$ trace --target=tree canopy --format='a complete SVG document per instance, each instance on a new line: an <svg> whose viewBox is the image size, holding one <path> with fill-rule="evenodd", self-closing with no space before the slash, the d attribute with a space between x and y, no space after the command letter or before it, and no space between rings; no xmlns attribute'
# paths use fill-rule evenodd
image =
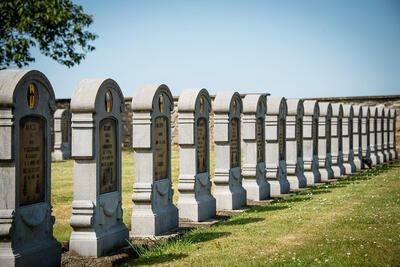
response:
<svg viewBox="0 0 400 267"><path fill-rule="evenodd" d="M98 37L95 34L86 30L92 23L93 17L84 12L82 6L74 4L71 0L0 0L0 69L14 66L21 67L26 66L35 61L31 53L32 47L38 47L41 53L52 58L61 64L70 67L80 63L85 57L87 53L96 49L90 43Z"/></svg>

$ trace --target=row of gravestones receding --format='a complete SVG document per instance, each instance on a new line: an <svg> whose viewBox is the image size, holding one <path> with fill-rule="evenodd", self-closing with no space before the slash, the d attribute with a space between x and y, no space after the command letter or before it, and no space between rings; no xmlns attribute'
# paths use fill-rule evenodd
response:
<svg viewBox="0 0 400 267"><path fill-rule="evenodd" d="M177 227L179 218L199 222L215 217L216 210L234 210L245 206L247 199L259 201L355 172L367 166L390 161L397 157L394 147L395 111L379 107L366 107L267 97L262 94L248 94L242 99L237 92L218 92L212 105L207 89L182 91L178 104L179 142L180 150L179 199L177 207L173 204L173 193L171 185L171 114L173 99L167 85L141 87L135 91L132 101L132 130L135 167L131 235L140 237L158 235ZM54 111L54 92L45 75L37 71L3 70L0 74L0 135L1 139L0 160L0 266L56 266L60 264L61 251L59 243L53 237L54 218L51 211L50 176L51 159L50 138L50 120L55 117L55 159L65 158L66 138L61 133L71 136L71 156L74 161L74 199L72 205L70 250L82 256L98 257L125 243L130 235L122 220L121 173L121 138L123 95L117 83L111 79L99 80L83 80L74 91L71 103L71 116L62 111ZM215 173L213 195L211 191L210 170L209 114L212 108L214 113ZM72 121L71 131L63 130L63 119Z"/></svg>

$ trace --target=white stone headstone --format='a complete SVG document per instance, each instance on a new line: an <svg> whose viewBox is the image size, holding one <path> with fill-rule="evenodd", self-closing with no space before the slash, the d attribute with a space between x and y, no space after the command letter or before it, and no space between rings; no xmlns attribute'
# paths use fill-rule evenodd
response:
<svg viewBox="0 0 400 267"><path fill-rule="evenodd" d="M361 142L362 160L363 158L361 166L364 169L369 167L364 163L366 159L367 160L370 160L370 136L369 132L370 120L370 111L369 107L365 106L362 106L362 110L361 129L361 134L362 138Z"/></svg>
<svg viewBox="0 0 400 267"><path fill-rule="evenodd" d="M318 102L314 100L305 100L303 103L304 108L303 125L303 152L304 172L307 182L307 186L312 186L316 183L320 182L321 180L319 169L318 156L318 120L320 115Z"/></svg>
<svg viewBox="0 0 400 267"><path fill-rule="evenodd" d="M178 210L173 203L173 194L171 174L171 112L173 109L173 98L169 89L166 85L154 86L150 85L148 86L143 86L136 90L132 99L132 141L134 152L135 174L132 199L133 203L131 230L131 235L141 237L158 235L174 229L178 227Z"/></svg>
<svg viewBox="0 0 400 267"><path fill-rule="evenodd" d="M388 132L388 112L389 114L388 108L383 108L382 119L382 148L383 158L383 162L388 162L390 161L390 157L388 149Z"/></svg>
<svg viewBox="0 0 400 267"><path fill-rule="evenodd" d="M197 222L206 220L212 218L216 215L216 201L211 192L210 171L209 114L211 110L211 100L208 91L205 89L198 90L194 89L189 89L182 92L179 98L178 107L178 123L179 135L178 139L180 148L180 172L178 180L178 184L179 198L178 202L179 218L186 219Z"/></svg>
<svg viewBox="0 0 400 267"><path fill-rule="evenodd" d="M300 188L305 188L307 185L307 181L304 173L303 150L303 121L304 111L303 100L297 99L287 99L287 108L288 110L286 118L286 157L287 175L287 179L290 185L290 190L296 190Z"/></svg>
<svg viewBox="0 0 400 267"><path fill-rule="evenodd" d="M332 166L331 151L331 127L332 107L330 103L326 103L320 102L319 107L320 112L318 133L319 137L318 144L318 151L319 169L321 176L321 181L327 181L334 178L333 171L331 167Z"/></svg>
<svg viewBox="0 0 400 267"><path fill-rule="evenodd" d="M361 169L362 155L361 141L362 133L361 128L362 122L361 124L362 112L362 107L359 105L353 105L353 112L354 110L353 117L353 152L354 156L353 161L355 165L357 171Z"/></svg>
<svg viewBox="0 0 400 267"><path fill-rule="evenodd" d="M71 112L67 109L57 109L54 114L54 161L60 161L70 159L71 153Z"/></svg>
<svg viewBox="0 0 400 267"><path fill-rule="evenodd" d="M386 149L388 156L388 161L390 162L394 160L395 156L395 154L394 154L390 144L392 123L391 114L391 110L390 108L386 108L386 118L385 118L387 126L386 131L387 131L386 144Z"/></svg>
<svg viewBox="0 0 400 267"><path fill-rule="evenodd" d="M267 174L267 181L270 185L270 195L271 197L289 193L290 187L287 177L286 160L286 125L287 107L285 98L277 97L267 97L267 112L265 124L266 144L265 152L266 156L265 155Z"/></svg>
<svg viewBox="0 0 400 267"><path fill-rule="evenodd" d="M72 214L70 223L73 229L70 239L69 246L70 251L82 256L93 257L99 257L118 247L127 245L128 231L123 222L122 210L121 161L121 147L122 113L124 109L124 97L117 83L111 79L86 79L81 81L75 89L71 101L72 123L72 157L74 161L74 198L72 204Z"/></svg>
<svg viewBox="0 0 400 267"><path fill-rule="evenodd" d="M242 187L241 166L241 124L242 102L239 93L235 92L217 92L214 102L214 131L215 153L215 172L214 183L215 187L214 193L217 205L217 210L231 210L238 209L246 205L246 190Z"/></svg>
<svg viewBox="0 0 400 267"><path fill-rule="evenodd" d="M242 169L243 185L247 192L247 199L257 201L269 198L270 189L266 179L265 156L265 116L267 107L266 106L266 96L263 94L247 94L243 100L242 132L243 138L243 165Z"/></svg>
<svg viewBox="0 0 400 267"><path fill-rule="evenodd" d="M354 163L353 140L353 121L354 113L353 106L349 104L343 104L342 133L342 142L343 150L342 148L343 158L343 165L346 174L354 173L356 171L356 167Z"/></svg>
<svg viewBox="0 0 400 267"><path fill-rule="evenodd" d="M336 103L332 105L331 130L331 153L332 165L331 167L333 171L335 179L341 177L345 175L345 169L343 165L343 142L342 135L343 107L341 103Z"/></svg>
<svg viewBox="0 0 400 267"><path fill-rule="evenodd" d="M382 132L383 126L383 106L379 105L377 106L376 107L377 110L376 115L376 125L377 123L376 132L377 139L376 144L377 142L376 149L377 156L378 162L378 164L383 164L384 162L384 157L382 144L383 140L383 130Z"/></svg>
<svg viewBox="0 0 400 267"><path fill-rule="evenodd" d="M376 165L378 162L376 150L376 144L377 146L376 140L377 142L376 135L376 125L377 127L376 118L377 108L373 106L374 107L370 107L370 119L369 123L370 137L370 157L372 165Z"/></svg>
<svg viewBox="0 0 400 267"><path fill-rule="evenodd" d="M389 146L393 161L394 160L398 158L398 156L396 148L396 125L397 113L396 109L390 109L390 117L389 128L390 132L389 137Z"/></svg>
<svg viewBox="0 0 400 267"><path fill-rule="evenodd" d="M52 215L51 196L51 122L55 108L55 98L53 88L44 74L34 70L0 70L0 137L1 141L0 158L0 266L4 267L15 266L61 266L61 249L60 245L53 236L53 227L55 220Z"/></svg>

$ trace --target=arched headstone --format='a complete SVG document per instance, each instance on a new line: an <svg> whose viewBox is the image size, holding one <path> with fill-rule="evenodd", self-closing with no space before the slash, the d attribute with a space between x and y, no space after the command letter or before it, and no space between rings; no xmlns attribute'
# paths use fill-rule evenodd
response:
<svg viewBox="0 0 400 267"><path fill-rule="evenodd" d="M133 188L133 204L131 230L132 236L151 236L158 235L178 227L178 210L173 203L173 195L171 175L171 112L173 109L173 99L170 90L166 85L154 86L141 86L134 94L132 100L132 131L133 137L132 142L134 151L135 173L135 178Z"/></svg>
<svg viewBox="0 0 400 267"><path fill-rule="evenodd" d="M327 181L330 179L334 178L333 171L331 167L332 166L331 151L331 127L332 107L330 103L323 103L319 102L319 108L320 112L318 133L319 137L318 144L318 151L319 169L321 176L321 181Z"/></svg>
<svg viewBox="0 0 400 267"><path fill-rule="evenodd" d="M348 174L352 173L356 171L356 167L354 163L353 140L353 119L354 113L353 106L349 104L343 104L343 108L342 131L342 142L343 150L342 148L343 158L343 166L345 169L345 173Z"/></svg>
<svg viewBox="0 0 400 267"><path fill-rule="evenodd" d="M215 153L215 172L214 183L215 187L214 193L217 205L217 210L232 210L240 208L246 205L246 190L242 187L241 166L241 123L242 103L240 95L236 92L217 92L214 102L214 131Z"/></svg>
<svg viewBox="0 0 400 267"><path fill-rule="evenodd" d="M378 162L376 151L376 140L377 142L376 135L376 129L377 125L376 120L376 116L377 108L375 107L370 107L370 116L369 125L370 149L370 157L372 165L376 165Z"/></svg>
<svg viewBox="0 0 400 267"><path fill-rule="evenodd" d="M205 88L200 90L184 90L179 97L178 108L178 117L180 156L180 171L178 188L179 194L178 208L179 212L179 218L186 219L197 222L206 220L216 215L216 201L211 193L210 170L209 115L211 108L211 102L209 94Z"/></svg>
<svg viewBox="0 0 400 267"><path fill-rule="evenodd" d="M61 262L61 249L60 245L53 236L54 217L52 216L51 195L51 132L50 126L55 106L55 98L53 88L44 74L38 71L31 70L0 70L0 137L1 141L0 158L0 261L1 267L16 266L59 266Z"/></svg>
<svg viewBox="0 0 400 267"><path fill-rule="evenodd" d="M57 109L54 115L54 157L55 161L60 161L65 160L70 158L71 154L71 112L67 109Z"/></svg>
<svg viewBox="0 0 400 267"><path fill-rule="evenodd" d="M396 109L390 109L390 116L389 129L390 133L389 138L389 147L392 157L393 160L398 158L396 147L396 125L397 113Z"/></svg>
<svg viewBox="0 0 400 267"><path fill-rule="evenodd" d="M367 167L366 163L365 165L366 160L370 160L370 137L369 133L370 125L370 111L369 107L363 106L362 109L361 131L362 140L361 141L362 161L361 165L363 169Z"/></svg>
<svg viewBox="0 0 400 267"><path fill-rule="evenodd" d="M290 190L296 190L307 186L307 181L304 173L303 150L303 121L304 111L303 100L297 99L287 99L287 108L288 110L286 118L286 157L287 175L287 179L290 185Z"/></svg>
<svg viewBox="0 0 400 267"><path fill-rule="evenodd" d="M383 106L377 106L376 109L377 109L376 114L376 126L377 124L376 131L376 141L377 145L376 146L376 150L378 162L380 164L384 163L384 158L383 149L384 149L382 145L383 141L383 112L384 114Z"/></svg>
<svg viewBox="0 0 400 267"><path fill-rule="evenodd" d="M111 79L86 79L81 81L75 89L71 101L72 123L72 157L74 161L74 199L72 205L72 214L70 223L73 229L70 239L69 246L70 251L82 256L99 257L116 248L127 244L125 240L129 237L128 230L124 224L122 215L121 152L122 112L124 108L124 97L117 83Z"/></svg>
<svg viewBox="0 0 400 267"><path fill-rule="evenodd" d="M266 106L266 96L262 94L247 94L243 101L243 115L242 119L243 123L242 131L243 135L243 166L242 170L243 182L243 186L247 192L247 198L256 201L263 200L269 198L270 189L266 179L265 156L265 115L267 107Z"/></svg>
<svg viewBox="0 0 400 267"><path fill-rule="evenodd" d="M346 174L345 169L343 165L343 146L342 131L343 125L342 127L343 115L343 107L341 103L332 104L331 132L331 149L332 169L334 173L334 178L338 178Z"/></svg>
<svg viewBox="0 0 400 267"><path fill-rule="evenodd" d="M267 112L265 124L266 128L265 130L266 138L266 146L265 150L266 156L267 181L270 185L270 196L280 196L278 195L289 193L290 187L287 177L286 162L286 125L287 107L285 98L275 97L267 97Z"/></svg>
<svg viewBox="0 0 400 267"><path fill-rule="evenodd" d="M303 152L304 172L307 182L307 186L311 186L321 181L319 170L318 155L318 120L320 115L318 102L314 100L305 100L303 103L304 108L303 125Z"/></svg>
<svg viewBox="0 0 400 267"><path fill-rule="evenodd" d="M354 157L353 161L355 165L357 171L361 169L362 155L361 141L362 133L361 128L362 122L361 124L362 112L362 107L359 105L353 105L354 116L353 117L353 151Z"/></svg>

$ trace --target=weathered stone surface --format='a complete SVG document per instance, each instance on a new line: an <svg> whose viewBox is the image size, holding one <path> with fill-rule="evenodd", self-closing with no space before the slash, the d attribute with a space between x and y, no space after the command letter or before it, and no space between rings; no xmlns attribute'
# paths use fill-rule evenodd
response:
<svg viewBox="0 0 400 267"><path fill-rule="evenodd" d="M353 106L349 104L343 104L343 108L342 129L342 142L343 150L342 148L343 158L343 165L346 174L350 174L356 172L356 167L354 163L353 139L353 127L354 113Z"/></svg>
<svg viewBox="0 0 400 267"><path fill-rule="evenodd" d="M318 121L319 125L318 132L319 137L318 144L318 151L319 169L321 176L321 181L327 181L334 178L334 174L332 168L331 169L332 164L331 153L331 127L332 107L330 103L319 103L320 116Z"/></svg>
<svg viewBox="0 0 400 267"><path fill-rule="evenodd" d="M0 261L1 267L16 266L59 266L61 259L61 249L60 245L53 236L54 217L52 216L51 195L51 130L50 126L55 106L54 92L50 83L44 74L38 71L22 70L0 70L0 136L2 144L0 151Z"/></svg>
<svg viewBox="0 0 400 267"><path fill-rule="evenodd" d="M334 173L334 177L337 178L341 177L345 175L345 169L343 165L343 149L342 130L343 112L343 108L342 104L338 103L339 104L332 104L331 130L331 153L332 165L331 167Z"/></svg>
<svg viewBox="0 0 400 267"><path fill-rule="evenodd" d="M377 111L377 107L375 106L371 106L370 109L369 131L370 132L369 136L370 140L370 157L372 165L376 165L378 163L377 150L376 152L377 140L377 131L376 133L377 123L376 119Z"/></svg>

